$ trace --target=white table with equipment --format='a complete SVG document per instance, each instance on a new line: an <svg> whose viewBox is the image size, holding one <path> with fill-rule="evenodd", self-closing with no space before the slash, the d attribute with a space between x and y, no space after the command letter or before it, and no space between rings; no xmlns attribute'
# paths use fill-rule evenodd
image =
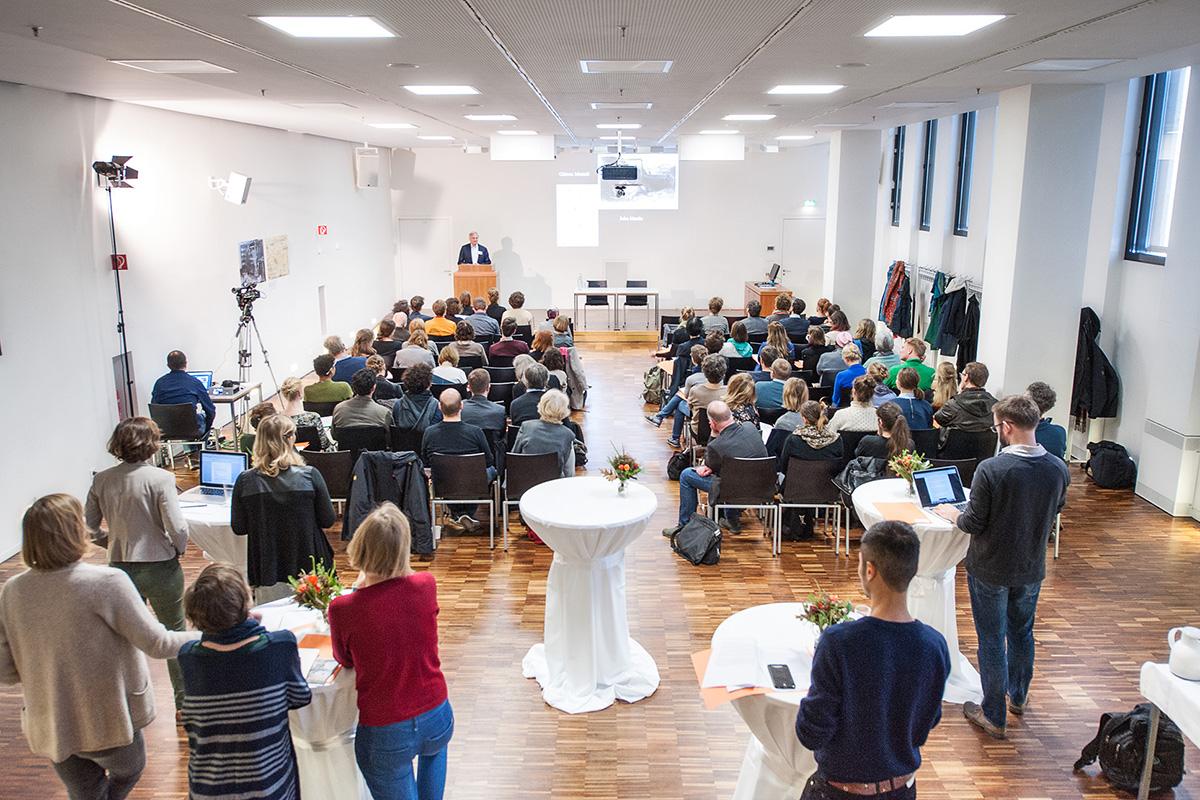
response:
<svg viewBox="0 0 1200 800"><path fill-rule="evenodd" d="M951 703L982 702L982 689L979 673L959 650L955 607L955 589L957 565L966 555L970 537L948 521L928 511L922 511L922 520L912 523L921 545L917 574L910 584L908 592L908 608L912 615L942 633L951 655L951 674L947 681L944 699ZM884 520L885 516L876 505L880 503L908 503L919 509L918 498L908 493L907 482L899 478L874 481L864 484L854 491L852 499L856 511L865 529Z"/></svg>
<svg viewBox="0 0 1200 800"><path fill-rule="evenodd" d="M210 561L230 563L245 573L247 565L247 537L235 535L231 526L231 507L224 502L204 503L199 500L199 486L179 495L181 510L189 529L189 540L202 550L204 557Z"/></svg>
<svg viewBox="0 0 1200 800"><path fill-rule="evenodd" d="M654 493L632 480L621 495L616 484L599 477L574 477L545 482L525 492L519 504L523 519L555 553L547 578L544 642L533 646L522 660L523 676L538 679L546 703L567 713L583 713L607 708L617 699L633 703L653 694L659 686L659 672L651 655L629 635L625 589L624 549L641 535L658 504Z"/></svg>

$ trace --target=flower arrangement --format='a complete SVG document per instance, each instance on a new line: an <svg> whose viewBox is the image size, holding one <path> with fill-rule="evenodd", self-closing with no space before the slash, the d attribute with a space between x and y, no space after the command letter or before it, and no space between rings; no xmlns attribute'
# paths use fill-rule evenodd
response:
<svg viewBox="0 0 1200 800"><path fill-rule="evenodd" d="M836 596L823 591L819 591L809 596L804 606L804 612L802 618L816 625L819 632L823 632L826 628L844 621L849 618L852 610L852 605L849 601L841 600Z"/></svg>
<svg viewBox="0 0 1200 800"><path fill-rule="evenodd" d="M293 590L292 598L299 606L320 611L327 621L328 607L331 601L342 593L343 587L334 570L316 562L314 557L310 556L313 567L311 572L303 571L297 576L287 578Z"/></svg>
<svg viewBox="0 0 1200 800"><path fill-rule="evenodd" d="M639 463L628 453L614 447L614 453L608 460L609 468L601 470L601 474L609 481L618 480L618 492L623 493L627 481L636 480L642 469Z"/></svg>
<svg viewBox="0 0 1200 800"><path fill-rule="evenodd" d="M923 456L914 450L905 450L891 458L888 463L888 469L897 476L906 480L908 484L910 493L913 491L913 473L921 470L930 469L931 463Z"/></svg>

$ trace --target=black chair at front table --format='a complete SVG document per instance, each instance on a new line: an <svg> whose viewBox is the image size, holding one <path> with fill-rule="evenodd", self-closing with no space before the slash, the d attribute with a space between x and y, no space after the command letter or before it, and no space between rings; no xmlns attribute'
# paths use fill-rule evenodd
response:
<svg viewBox="0 0 1200 800"><path fill-rule="evenodd" d="M389 430L389 449L394 452L412 451L420 455L424 431L419 429L411 428L401 428L392 426Z"/></svg>
<svg viewBox="0 0 1200 800"><path fill-rule="evenodd" d="M483 453L459 455L440 454L436 453L431 456L431 519L436 519L436 509L438 505L466 505L475 506L486 504L489 510L489 546L494 549L495 512L498 496L494 491L499 482L488 481L486 457Z"/></svg>
<svg viewBox="0 0 1200 800"><path fill-rule="evenodd" d="M515 382L492 383L489 388L487 399L493 402L500 403L504 406L506 413L509 411L514 398L514 394Z"/></svg>
<svg viewBox="0 0 1200 800"><path fill-rule="evenodd" d="M757 368L757 363L755 359L751 357L729 357L727 360L727 375L731 375L736 372L741 371L752 371Z"/></svg>
<svg viewBox="0 0 1200 800"><path fill-rule="evenodd" d="M533 334L532 325L518 325L514 337L514 339L526 342L526 344L531 344L533 339Z"/></svg>
<svg viewBox="0 0 1200 800"><path fill-rule="evenodd" d="M842 440L843 457L840 463L843 468L847 463L855 457L855 451L858 445L866 436L875 434L875 431L840 431L839 435Z"/></svg>
<svg viewBox="0 0 1200 800"><path fill-rule="evenodd" d="M502 492L503 499L501 503L503 542L503 547L507 550L510 509L512 505L518 504L524 492L539 484L558 479L560 475L556 453L530 454L507 453Z"/></svg>
<svg viewBox="0 0 1200 800"><path fill-rule="evenodd" d="M403 381L404 374L407 368L401 367L390 367L389 371L392 381L398 383L402 383Z"/></svg>
<svg viewBox="0 0 1200 800"><path fill-rule="evenodd" d="M460 355L458 367L468 374L472 369L481 368L484 366L482 357L475 355Z"/></svg>
<svg viewBox="0 0 1200 800"><path fill-rule="evenodd" d="M431 385L430 389L432 396L436 399L440 398L441 393L450 389L456 389L459 393L461 397L465 398L468 396L466 384L438 384L436 383Z"/></svg>
<svg viewBox="0 0 1200 800"><path fill-rule="evenodd" d="M778 420L786 412L786 408L764 408L758 407L757 410L762 425L773 426Z"/></svg>
<svg viewBox="0 0 1200 800"><path fill-rule="evenodd" d="M161 432L162 449L172 470L174 469L174 455L170 444L178 444L186 446L196 445L207 446L206 438L201 430L194 403L166 404L158 404L150 403L149 408L150 417L158 426ZM191 468L190 457L187 464Z"/></svg>
<svg viewBox="0 0 1200 800"><path fill-rule="evenodd" d="M514 356L508 356L494 355L489 352L489 368L496 368L507 369L511 368L514 360Z"/></svg>
<svg viewBox="0 0 1200 800"><path fill-rule="evenodd" d="M622 309L622 327L627 328L627 309L631 307L646 309L647 314L647 330L650 326L649 299L649 295L627 295L623 297ZM645 280L626 280L626 288L648 288L648 281Z"/></svg>
<svg viewBox="0 0 1200 800"><path fill-rule="evenodd" d="M605 294L598 294L596 295L586 295L582 312L583 318L583 324L586 328L586 315L588 308L602 307L606 310L610 308L609 295ZM590 279L586 281L586 288L607 288L608 283L607 280L594 280Z"/></svg>
<svg viewBox="0 0 1200 800"><path fill-rule="evenodd" d="M320 435L318 429L314 426L296 426L295 440L297 444L304 443L308 444L304 450L304 454L320 451L321 447Z"/></svg>

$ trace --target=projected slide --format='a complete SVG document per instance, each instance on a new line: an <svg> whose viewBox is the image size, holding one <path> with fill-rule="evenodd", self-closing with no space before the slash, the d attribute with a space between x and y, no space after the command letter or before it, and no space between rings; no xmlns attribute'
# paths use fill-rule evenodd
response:
<svg viewBox="0 0 1200 800"><path fill-rule="evenodd" d="M630 154L622 156L622 163L638 167L639 174L637 182L624 184L614 181L599 181L599 208L603 210L651 210L655 209L678 210L678 154L649 153L645 154ZM611 154L599 154L597 158L597 167L613 163L617 156ZM617 185L625 185L624 196L617 196Z"/></svg>
<svg viewBox="0 0 1200 800"><path fill-rule="evenodd" d="M599 231L599 218L595 185L586 184L556 184L556 242L558 247L598 247Z"/></svg>

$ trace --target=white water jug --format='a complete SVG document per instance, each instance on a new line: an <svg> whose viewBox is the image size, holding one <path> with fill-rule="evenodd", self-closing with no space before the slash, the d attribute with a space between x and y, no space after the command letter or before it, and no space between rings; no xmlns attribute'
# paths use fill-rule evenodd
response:
<svg viewBox="0 0 1200 800"><path fill-rule="evenodd" d="M1172 673L1179 677L1187 680L1200 681L1200 628L1188 626L1173 628L1168 633L1168 640L1170 647L1169 667Z"/></svg>

